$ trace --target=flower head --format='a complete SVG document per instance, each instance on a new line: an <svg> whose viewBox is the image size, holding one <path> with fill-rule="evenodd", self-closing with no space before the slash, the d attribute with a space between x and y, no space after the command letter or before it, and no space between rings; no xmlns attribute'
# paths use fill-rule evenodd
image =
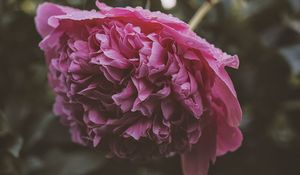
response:
<svg viewBox="0 0 300 175"><path fill-rule="evenodd" d="M55 114L59 116L62 122L70 127L72 138L75 142L106 151L110 155L122 158L141 159L181 154L185 173L189 175L197 171L206 173L209 162L217 156L236 149L240 146L242 136L238 127L241 117L241 110L231 80L223 67L228 66L237 68L239 63L237 56L230 56L198 36L189 29L188 25L176 18L159 12L152 12L139 8L111 8L102 3L96 2L100 11L84 11L63 6L47 3L40 5L37 11L36 22L37 29L43 39L39 46L44 51L48 68L48 76L49 82L56 96L54 107Z"/></svg>

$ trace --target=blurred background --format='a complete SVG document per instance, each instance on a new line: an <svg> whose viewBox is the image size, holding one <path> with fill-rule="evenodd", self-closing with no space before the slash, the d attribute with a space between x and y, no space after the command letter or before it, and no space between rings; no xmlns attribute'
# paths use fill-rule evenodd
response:
<svg viewBox="0 0 300 175"><path fill-rule="evenodd" d="M300 169L300 4L300 0L224 0L212 9L196 30L198 34L229 53L239 55L241 63L239 71L228 69L233 78L244 113L243 120L241 127L245 137L242 147L237 151L218 158L215 165L211 166L209 175L300 175ZM41 39L35 29L33 18L37 6L43 0L0 0L0 175L129 175L181 175L181 170L179 157L144 163L131 163L127 161L105 159L103 155L74 144L70 140L68 129L61 125L58 120L52 113L53 95L47 85L46 68L42 52L38 49L38 44ZM204 0L151 0L151 10L159 10L166 13L170 13L187 22L201 5ZM57 3L85 9L95 8L94 0L50 0ZM112 6L145 6L146 2L142 0L102 0Z"/></svg>

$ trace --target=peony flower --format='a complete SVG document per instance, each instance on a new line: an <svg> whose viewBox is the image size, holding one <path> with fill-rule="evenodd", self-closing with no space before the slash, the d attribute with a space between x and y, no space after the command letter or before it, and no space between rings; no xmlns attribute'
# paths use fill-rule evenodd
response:
<svg viewBox="0 0 300 175"><path fill-rule="evenodd" d="M152 12L139 8L113 8L97 1L96 6L101 10L85 11L48 3L41 4L37 9L36 24L37 29L43 39L40 44L40 48L44 51L48 68L48 75L49 83L56 96L54 107L54 113L59 116L63 124L69 126L73 141L106 152L109 156L134 160L173 156L181 153L183 170L186 175L203 175L207 174L209 163L214 161L216 157L237 149L241 144L242 136L238 126L241 119L241 109L232 83L224 68L227 66L237 68L239 64L237 56L231 56L216 48L190 30L188 25L175 17L158 12Z"/></svg>

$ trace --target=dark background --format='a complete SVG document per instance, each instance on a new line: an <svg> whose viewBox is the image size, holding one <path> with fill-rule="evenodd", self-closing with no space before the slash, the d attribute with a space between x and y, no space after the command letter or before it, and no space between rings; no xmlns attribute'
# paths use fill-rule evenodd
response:
<svg viewBox="0 0 300 175"><path fill-rule="evenodd" d="M216 164L210 167L209 175L300 175L300 0L222 0L209 14L196 30L198 34L217 46L230 53L239 55L241 63L239 70L229 70L233 78L243 110L244 115L241 127L245 138L242 147L237 151L218 158ZM35 14L35 7L43 0L0 0L0 148L0 175L122 175L181 175L181 171L179 157L144 163L131 163L127 161L105 159L102 153L92 151L72 143L67 129L61 125L51 111L54 98L47 84L46 73L46 68L42 52L38 49L38 44L41 39L35 29L33 18ZM159 10L170 13L187 22L203 2L199 0L177 0L177 6L169 10L162 7L161 0L151 0L151 10ZM54 2L80 8L89 9L95 8L93 0L55 0ZM111 6L144 6L146 1L140 0L105 0Z"/></svg>

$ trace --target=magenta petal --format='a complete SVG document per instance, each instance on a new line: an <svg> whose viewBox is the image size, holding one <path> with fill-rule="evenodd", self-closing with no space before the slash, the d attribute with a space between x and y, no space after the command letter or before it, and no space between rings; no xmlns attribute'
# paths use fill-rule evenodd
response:
<svg viewBox="0 0 300 175"><path fill-rule="evenodd" d="M147 81L135 79L136 78L132 78L132 80L138 92L138 96L139 100L143 101L147 99L150 95L152 93L152 89L151 84L150 85Z"/></svg>
<svg viewBox="0 0 300 175"><path fill-rule="evenodd" d="M147 120L141 121L137 122L130 127L125 131L125 134L132 137L136 140L138 140L142 137L145 137L147 133L147 131L151 126L151 122Z"/></svg>
<svg viewBox="0 0 300 175"><path fill-rule="evenodd" d="M70 65L69 64L68 72L78 73L79 72L82 70L80 63L79 63L76 61L72 61Z"/></svg>
<svg viewBox="0 0 300 175"><path fill-rule="evenodd" d="M96 124L104 124L106 121L105 117L103 116L102 115L97 109L90 109L88 113L88 117L90 120L91 121Z"/></svg>
<svg viewBox="0 0 300 175"><path fill-rule="evenodd" d="M42 37L44 37L51 33L51 31L59 25L59 20L65 19L74 20L79 20L96 19L96 18L100 19L105 17L99 13L95 11L80 11L77 9L72 8L64 6L62 6L50 3L44 3L40 5L39 6L37 10L37 15L35 19L35 21L37 28L38 32L40 33Z"/></svg>
<svg viewBox="0 0 300 175"><path fill-rule="evenodd" d="M192 97L194 98L190 98L183 100L183 104L188 108L195 118L201 119L199 118L201 117L203 113L203 109L202 102L201 98L199 94L196 94Z"/></svg>
<svg viewBox="0 0 300 175"><path fill-rule="evenodd" d="M48 19L53 16L66 14L65 13L64 10L68 10L67 9L71 10L71 8L68 8L60 6L50 3L44 3L40 5L39 5L37 9L37 16L35 17L35 21L37 29L41 36L44 37L50 33L53 29L48 23Z"/></svg>
<svg viewBox="0 0 300 175"><path fill-rule="evenodd" d="M133 112L140 111L143 115L148 116L152 116L156 105L151 99L144 101L142 101L138 98L136 98L131 111Z"/></svg>
<svg viewBox="0 0 300 175"><path fill-rule="evenodd" d="M162 100L161 104L161 108L163 115L166 120L169 120L174 112L175 111L175 107L170 99L165 99L163 100Z"/></svg>
<svg viewBox="0 0 300 175"><path fill-rule="evenodd" d="M101 113L101 111L95 107L88 107L86 110L86 111L83 117L83 121L88 125L101 125L106 123L106 119Z"/></svg>
<svg viewBox="0 0 300 175"><path fill-rule="evenodd" d="M102 11L108 11L112 9L112 8L103 3L102 3L97 0L96 2L96 6Z"/></svg>
<svg viewBox="0 0 300 175"><path fill-rule="evenodd" d="M150 20L154 22L158 22L163 24L176 30L179 32L185 32L190 33L190 31L188 25L182 21L170 15L167 15L160 12L151 12L148 10L143 9L139 7L137 8L133 8L129 7L125 8L113 8L109 7L102 3L97 2L96 4L97 6L103 14L114 17L123 17L134 18L146 21Z"/></svg>
<svg viewBox="0 0 300 175"><path fill-rule="evenodd" d="M130 81L125 88L121 92L112 96L112 98L117 105L120 106L120 107L123 112L127 112L132 108L135 98L134 100L135 89L132 83Z"/></svg>
<svg viewBox="0 0 300 175"><path fill-rule="evenodd" d="M105 49L104 54L106 57L111 59L111 62L106 65L111 65L111 66L123 69L125 69L129 66L129 62L119 53L114 50L110 49L111 50L106 50Z"/></svg>
<svg viewBox="0 0 300 175"><path fill-rule="evenodd" d="M200 59L199 56L197 56L194 52L190 51L188 51L184 54L184 58L189 59L187 60L192 60L196 61Z"/></svg>
<svg viewBox="0 0 300 175"><path fill-rule="evenodd" d="M213 85L212 91L214 98L216 98L222 101L224 106L226 110L225 112L226 112L225 116L227 121L230 126L237 127L239 124L241 120L242 116L242 111L240 105L236 96L232 93L228 87L220 78L216 77L215 80L214 87Z"/></svg>
<svg viewBox="0 0 300 175"><path fill-rule="evenodd" d="M161 65L164 64L164 49L158 42L154 42L152 48L152 52L150 56L149 61L150 65L155 66Z"/></svg>
<svg viewBox="0 0 300 175"><path fill-rule="evenodd" d="M217 154L218 156L223 155L229 151L234 151L238 148L239 148L242 142L243 138L242 134L239 128L230 126L226 123L223 121L219 121L221 122L218 122L217 142Z"/></svg>
<svg viewBox="0 0 300 175"><path fill-rule="evenodd" d="M192 147L191 151L187 152L182 155L181 156L182 167L184 175L207 175L210 162L211 161L215 159L216 155L216 128L215 124L213 124L208 127L205 128L202 132L202 134L198 142Z"/></svg>
<svg viewBox="0 0 300 175"><path fill-rule="evenodd" d="M157 96L162 99L168 97L171 93L171 88L169 86L165 86L156 93L154 94Z"/></svg>

